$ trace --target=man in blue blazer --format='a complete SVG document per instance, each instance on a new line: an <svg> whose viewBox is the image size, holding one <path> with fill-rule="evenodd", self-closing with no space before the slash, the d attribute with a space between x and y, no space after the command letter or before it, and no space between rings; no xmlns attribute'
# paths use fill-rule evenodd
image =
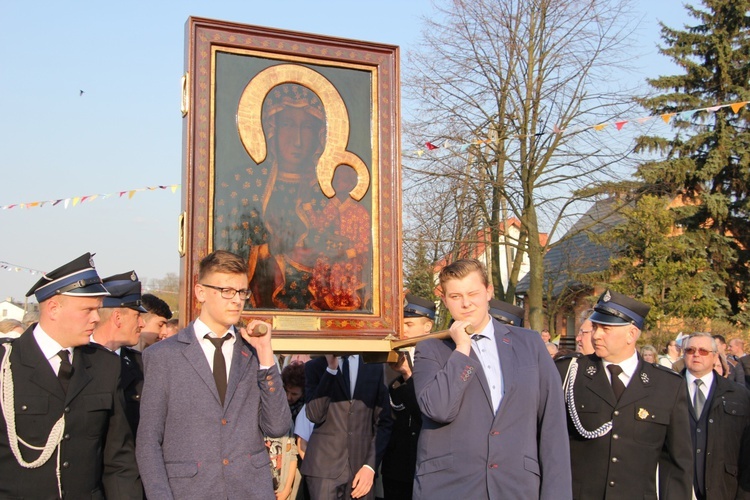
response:
<svg viewBox="0 0 750 500"><path fill-rule="evenodd" d="M413 376L418 401L423 415L414 488L414 499L461 498L476 500L504 498L543 499L571 499L571 477L569 448L565 438L566 422L560 378L540 336L536 332L509 325L504 325L489 316L489 303L494 293L483 264L474 259L461 259L445 267L439 277L444 303L455 321L451 327L449 340L431 339L417 343ZM475 333L468 336L466 330L470 325Z"/></svg>
<svg viewBox="0 0 750 500"><path fill-rule="evenodd" d="M202 307L199 318L175 335L149 347L143 354L145 376L136 454L147 497L155 500L174 499L274 499L269 457L262 436L280 437L290 429L291 416L280 375L273 358L269 325L265 336L253 337L242 331L241 336L233 325L238 322L248 293L247 265L242 258L226 251L216 251L201 260L195 294ZM248 332L261 322L254 320L248 324Z"/></svg>

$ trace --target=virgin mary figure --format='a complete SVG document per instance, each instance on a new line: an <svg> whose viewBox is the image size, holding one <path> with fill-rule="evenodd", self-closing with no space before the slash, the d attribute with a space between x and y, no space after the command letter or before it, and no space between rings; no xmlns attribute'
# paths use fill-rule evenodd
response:
<svg viewBox="0 0 750 500"><path fill-rule="evenodd" d="M320 99L313 91L299 84L285 83L271 89L263 103L262 120L269 156L258 166L259 172L254 172L256 192L261 192L259 203L250 210L248 244L249 279L251 291L251 306L258 308L299 309L320 309L310 285L314 268L320 259L336 253L335 244L339 228L339 219L325 209L330 201L322 192L317 179L315 167L324 149L326 133L326 114Z"/></svg>

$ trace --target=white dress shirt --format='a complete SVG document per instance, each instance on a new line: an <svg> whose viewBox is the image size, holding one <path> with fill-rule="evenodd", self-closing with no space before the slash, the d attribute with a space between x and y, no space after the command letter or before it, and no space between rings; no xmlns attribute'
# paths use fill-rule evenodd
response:
<svg viewBox="0 0 750 500"><path fill-rule="evenodd" d="M686 370L686 378L691 406L695 400L695 394L696 386L694 382L699 378L702 380L703 384L700 389L704 396L704 400L708 402L708 395L714 379L714 373L712 370L702 377L696 377L688 370Z"/></svg>
<svg viewBox="0 0 750 500"><path fill-rule="evenodd" d="M63 348L60 344L49 336L38 323L33 332L34 337L44 356L48 361L54 373L57 377L62 359L57 355ZM70 358L71 365L73 361L73 348L67 348L70 354L69 358Z"/></svg>
<svg viewBox="0 0 750 500"><path fill-rule="evenodd" d="M353 399L354 392L356 385L359 363L359 355L349 355L349 367L350 389L350 394ZM341 372L343 362L342 357L338 356L338 370L333 370L327 367L326 370L331 374L335 376L340 370Z"/></svg>
<svg viewBox="0 0 750 500"><path fill-rule="evenodd" d="M228 332L232 336L224 341L221 348L225 359L226 367L227 380L229 380L230 371L233 354L234 344L237 337L237 333L233 327L230 327L219 335L211 331L209 327L198 318L195 321L193 326L196 337L205 355L212 373L213 371L213 362L214 354L216 349L211 341L205 338L206 334L214 338L219 338L224 337Z"/></svg>
<svg viewBox="0 0 750 500"><path fill-rule="evenodd" d="M622 372L617 376L623 383L625 387L627 387L638 366L638 357L635 351L631 357L619 363L613 363L602 360L606 375L611 385L611 374L607 367L612 364L617 364L622 368Z"/></svg>
<svg viewBox="0 0 750 500"><path fill-rule="evenodd" d="M504 389L504 384L496 341L493 322L490 320L482 331L478 332L472 336L472 348L478 357L480 362L490 389L494 412L497 412L503 397ZM482 336L475 340L475 335Z"/></svg>

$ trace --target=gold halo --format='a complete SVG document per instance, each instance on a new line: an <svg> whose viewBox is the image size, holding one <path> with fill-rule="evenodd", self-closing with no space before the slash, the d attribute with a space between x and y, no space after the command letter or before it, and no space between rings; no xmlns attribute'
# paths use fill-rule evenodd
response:
<svg viewBox="0 0 750 500"><path fill-rule="evenodd" d="M240 98L237 113L237 123L239 135L244 147L252 159L258 164L266 159L267 153L265 136L262 125L262 103L272 88L282 83L297 83L307 87L318 95L327 114L326 141L323 152L318 161L316 168L317 179L323 193L329 198L335 197L335 191L332 186L332 180L336 168L343 164L351 166L357 173L358 184L348 193L352 198L360 202L369 188L370 180L369 172L363 160L353 153L346 150L349 137L349 123L347 110L342 98L332 83L321 74L304 66L293 64L281 64L264 69L249 81Z"/></svg>

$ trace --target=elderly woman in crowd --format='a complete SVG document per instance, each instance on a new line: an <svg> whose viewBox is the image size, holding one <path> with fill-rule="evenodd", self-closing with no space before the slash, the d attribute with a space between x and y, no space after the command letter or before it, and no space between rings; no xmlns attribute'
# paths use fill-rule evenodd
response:
<svg viewBox="0 0 750 500"><path fill-rule="evenodd" d="M670 340L666 347L666 353L658 358L658 362L663 366L673 369L674 363L678 361L681 357L681 348L676 340Z"/></svg>

